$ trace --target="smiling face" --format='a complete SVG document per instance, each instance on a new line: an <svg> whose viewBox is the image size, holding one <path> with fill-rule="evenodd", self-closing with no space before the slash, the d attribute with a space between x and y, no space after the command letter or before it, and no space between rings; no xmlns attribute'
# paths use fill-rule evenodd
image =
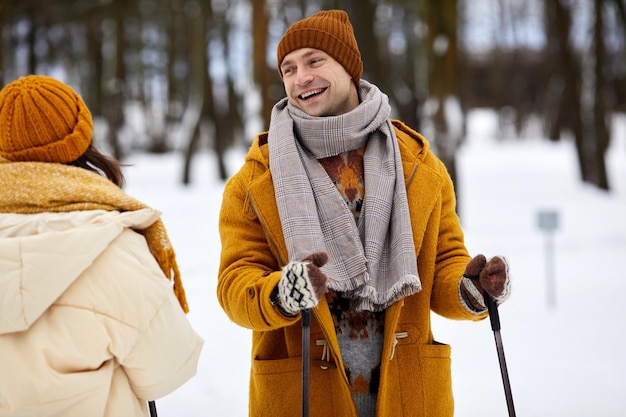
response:
<svg viewBox="0 0 626 417"><path fill-rule="evenodd" d="M312 116L337 116L348 112L357 107L359 103L357 91L351 77L341 64L329 55L321 50L310 48L302 48L287 54L281 63L280 68L287 97L292 104Z"/></svg>

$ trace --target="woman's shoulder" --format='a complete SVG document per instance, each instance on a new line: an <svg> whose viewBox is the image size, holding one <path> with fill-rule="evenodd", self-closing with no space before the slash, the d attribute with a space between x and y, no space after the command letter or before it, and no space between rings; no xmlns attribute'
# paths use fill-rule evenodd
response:
<svg viewBox="0 0 626 417"><path fill-rule="evenodd" d="M89 310L97 314L118 320L134 327L145 328L149 322L169 296L173 294L171 283L162 271L151 252L143 235L132 228L126 226L120 234L107 245L93 262L57 301L57 305L65 303Z"/></svg>

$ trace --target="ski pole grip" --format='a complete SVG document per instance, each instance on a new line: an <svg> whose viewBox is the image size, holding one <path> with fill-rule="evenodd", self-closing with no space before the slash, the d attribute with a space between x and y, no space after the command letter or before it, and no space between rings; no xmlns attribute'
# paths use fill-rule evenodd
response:
<svg viewBox="0 0 626 417"><path fill-rule="evenodd" d="M302 326L305 327L310 327L311 325L311 310L309 309L304 309L302 313Z"/></svg>
<svg viewBox="0 0 626 417"><path fill-rule="evenodd" d="M492 296L485 292L484 296L484 300L487 307L491 324L492 331L499 331L501 326L500 327L500 322L497 304Z"/></svg>

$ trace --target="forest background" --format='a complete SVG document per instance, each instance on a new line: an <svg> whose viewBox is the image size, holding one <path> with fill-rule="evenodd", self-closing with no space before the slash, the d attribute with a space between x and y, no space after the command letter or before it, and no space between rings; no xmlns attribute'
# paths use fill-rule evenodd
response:
<svg viewBox="0 0 626 417"><path fill-rule="evenodd" d="M0 81L3 85L24 74L43 73L62 79L81 92L96 121L98 144L122 160L134 151L161 153L179 151L184 159L180 182L190 184L194 154L203 149L215 152L219 179L231 176L223 157L230 148L249 144L255 134L267 128L272 105L285 95L276 67L275 48L284 30L293 22L321 9L340 8L349 12L364 61L364 78L378 85L389 96L395 116L430 138L434 149L456 180L456 153L464 139L466 114L474 108L489 108L498 112L500 129L509 129L522 141L530 130L554 141L570 138L576 146L580 180L607 191L611 189L606 171L605 154L612 138L611 117L626 110L626 16L624 0L210 0L0 0Z"/></svg>

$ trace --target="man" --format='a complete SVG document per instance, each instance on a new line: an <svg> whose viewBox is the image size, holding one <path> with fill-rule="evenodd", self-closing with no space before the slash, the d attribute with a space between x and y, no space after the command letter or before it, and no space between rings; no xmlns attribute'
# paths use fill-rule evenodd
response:
<svg viewBox="0 0 626 417"><path fill-rule="evenodd" d="M483 298L485 289L500 303L508 296L509 281L506 262L500 257L469 256L455 209L454 187L444 166L429 149L427 140L399 121L391 121L388 99L377 87L361 79L362 67L360 54L348 16L344 11L322 11L290 26L277 47L278 68L287 94L273 109L269 131L256 137L241 169L226 185L220 218L222 249L217 295L225 312L235 323L253 330L249 416L298 416L301 411L301 311L312 307L310 391L312 416L328 417L335 416L453 416L450 368L450 347L435 341L430 326L430 310L452 319L480 320L487 316Z"/></svg>

